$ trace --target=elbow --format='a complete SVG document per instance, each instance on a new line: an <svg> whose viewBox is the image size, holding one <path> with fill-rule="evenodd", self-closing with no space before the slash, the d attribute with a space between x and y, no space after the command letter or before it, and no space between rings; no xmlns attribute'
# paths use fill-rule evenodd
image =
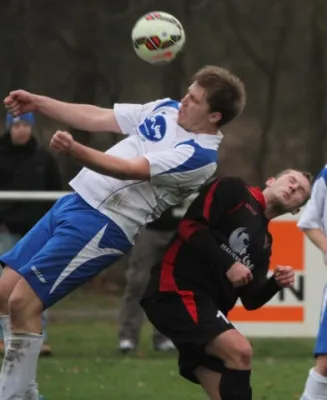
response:
<svg viewBox="0 0 327 400"><path fill-rule="evenodd" d="M146 181L150 180L150 171L149 167L147 163L136 163L132 160L124 160L122 167L117 172L114 177L118 179L125 180L135 180Z"/></svg>
<svg viewBox="0 0 327 400"><path fill-rule="evenodd" d="M259 308L259 307L253 304L243 304L245 309L248 311L253 311Z"/></svg>
<svg viewBox="0 0 327 400"><path fill-rule="evenodd" d="M257 309L260 308L260 305L255 303L255 302L249 299L242 299L242 303L244 307L247 311L252 311Z"/></svg>

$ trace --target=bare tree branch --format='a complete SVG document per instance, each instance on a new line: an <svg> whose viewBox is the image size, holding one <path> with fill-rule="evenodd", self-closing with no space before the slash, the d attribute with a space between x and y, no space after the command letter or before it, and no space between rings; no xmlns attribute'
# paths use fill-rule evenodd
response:
<svg viewBox="0 0 327 400"><path fill-rule="evenodd" d="M259 182L263 183L265 173L264 168L268 151L269 141L269 133L272 127L275 115L278 86L278 81L280 74L282 59L282 55L286 45L287 37L292 25L292 14L289 1L278 1L278 5L283 6L283 19L278 31L276 39L274 43L271 61L267 60L260 56L258 52L253 48L251 41L247 39L242 29L237 17L235 3L231 0L222 0L226 9L230 24L244 51L253 61L256 66L264 73L268 81L268 85L264 112L260 123L261 131L261 138L255 162L255 170L257 174Z"/></svg>
<svg viewBox="0 0 327 400"><path fill-rule="evenodd" d="M242 31L241 31L239 22L236 15L236 6L232 0L222 0L225 7L230 24L238 40L244 51L253 61L261 71L267 75L271 74L271 69L268 63L255 51L250 43L246 38Z"/></svg>
<svg viewBox="0 0 327 400"><path fill-rule="evenodd" d="M314 0L313 5L310 24L311 31L310 46L310 72L308 75L309 84L308 88L309 108L309 121L311 134L307 141L308 155L308 169L315 174L320 170L325 158L325 150L323 145L326 134L326 121L325 117L326 97L326 55L325 51L326 35L324 27L324 23L327 13L326 5L324 0Z"/></svg>
<svg viewBox="0 0 327 400"><path fill-rule="evenodd" d="M270 68L271 72L268 76L268 87L266 100L265 113L262 124L261 140L257 155L257 158L255 162L255 168L258 174L260 183L264 182L265 175L264 168L268 151L269 141L269 133L273 124L276 111L276 106L278 86L278 81L280 74L282 63L282 56L286 46L287 41L287 37L290 32L293 22L292 13L290 9L289 2L283 2L283 22L279 29L273 50L273 54L271 66Z"/></svg>

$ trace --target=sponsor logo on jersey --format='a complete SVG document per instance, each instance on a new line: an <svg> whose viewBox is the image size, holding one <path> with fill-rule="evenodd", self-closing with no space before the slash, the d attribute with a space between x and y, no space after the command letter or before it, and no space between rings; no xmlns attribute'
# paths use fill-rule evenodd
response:
<svg viewBox="0 0 327 400"><path fill-rule="evenodd" d="M250 269L254 267L247 252L250 242L249 235L246 228L238 228L231 233L229 240L229 245L223 244L222 243L221 248L235 259L235 261L239 262L245 265Z"/></svg>
<svg viewBox="0 0 327 400"><path fill-rule="evenodd" d="M161 115L153 115L153 116L146 118L143 123L138 126L138 129L144 138L150 141L157 142L161 141L164 137L166 133L167 127L167 125L165 117Z"/></svg>

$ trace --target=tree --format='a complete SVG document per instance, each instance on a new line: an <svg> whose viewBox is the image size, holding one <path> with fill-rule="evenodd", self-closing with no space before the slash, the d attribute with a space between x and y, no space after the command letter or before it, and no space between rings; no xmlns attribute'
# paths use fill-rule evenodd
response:
<svg viewBox="0 0 327 400"><path fill-rule="evenodd" d="M326 41L327 37L326 32L325 23L327 16L327 6L324 0L313 0L312 9L310 17L310 25L311 29L310 36L310 43L311 53L309 59L308 90L309 123L310 131L307 142L308 154L308 164L307 169L316 174L320 170L322 166L326 161L325 151L323 146L327 130L326 117L325 118L326 108Z"/></svg>
<svg viewBox="0 0 327 400"><path fill-rule="evenodd" d="M253 25L249 19L251 14L246 15L246 11L243 8L242 19L238 12L242 3L237 3L233 0L222 0L225 7L230 25L237 38L240 45L247 56L251 59L254 64L266 78L267 85L264 108L262 116L259 120L261 130L260 137L260 143L257 150L257 156L254 162L254 170L256 171L258 183L263 184L265 177L265 167L269 149L269 134L272 128L276 112L279 79L282 67L283 54L285 50L288 36L292 27L293 18L291 2L282 0L274 1L274 6L281 8L281 22L277 24L275 39L272 45L272 53L268 59L261 55L260 51L256 50L255 45L258 41L254 37L248 38L247 27ZM242 6L252 14L254 9L248 3ZM258 9L254 17L258 20ZM258 31L256 30L254 35L258 36ZM262 41L258 43L262 46Z"/></svg>

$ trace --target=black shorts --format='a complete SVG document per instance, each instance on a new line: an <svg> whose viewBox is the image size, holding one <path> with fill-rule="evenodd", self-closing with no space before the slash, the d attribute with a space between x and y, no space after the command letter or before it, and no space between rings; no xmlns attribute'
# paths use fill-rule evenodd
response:
<svg viewBox="0 0 327 400"><path fill-rule="evenodd" d="M150 322L163 334L172 340L176 347L179 353L179 371L181 376L195 383L199 383L193 371L198 367L202 366L217 372L223 372L224 368L224 364L221 359L206 354L205 349L206 345L217 336L228 330L235 328L219 310L210 298L204 295L190 292L189 294L185 293L181 296L178 294L169 292L167 293L159 293L153 296L142 299L141 304Z"/></svg>

